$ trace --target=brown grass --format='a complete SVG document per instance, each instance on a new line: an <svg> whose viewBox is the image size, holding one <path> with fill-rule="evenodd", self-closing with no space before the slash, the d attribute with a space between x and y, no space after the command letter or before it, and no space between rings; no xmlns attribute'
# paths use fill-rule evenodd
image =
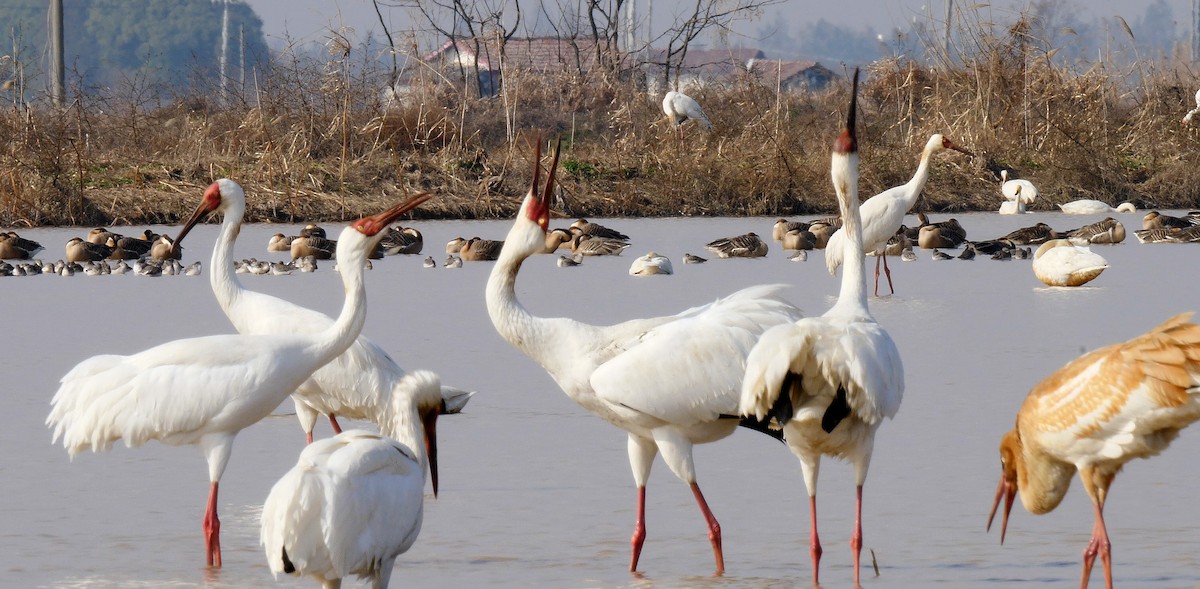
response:
<svg viewBox="0 0 1200 589"><path fill-rule="evenodd" d="M438 196L416 214L449 218L491 218L511 216L530 176L530 143L537 136L564 138L560 213L572 216L764 215L827 214L837 210L828 178L829 146L846 104L845 83L823 92L776 94L772 81L744 80L694 93L717 127L710 133L689 127L682 141L663 119L659 102L625 81L509 73L503 97L472 100L434 71L401 108L385 109L376 90L385 86L386 73L354 65L349 47L335 42L327 59L280 63L244 98L218 108L213 90L170 102L147 100L144 87L83 95L66 110L8 108L0 112L0 226L178 222L195 204L203 186L222 175L238 179L250 194L249 220L260 222L332 221L368 214L406 193L427 189ZM1078 198L1133 202L1141 208L1200 208L1200 168L1193 163L1197 132L1179 125L1197 81L1175 62L1150 63L1120 71L1103 65L1081 70L1057 64L1028 39L1020 23L999 37L980 27L964 32L961 65L927 66L898 58L871 63L861 99L862 190L868 195L909 180L928 135L939 131L976 153L975 159L955 152L937 157L919 209L940 211L995 210L1000 200L988 159L1012 167L1039 186L1042 196L1035 210Z"/></svg>

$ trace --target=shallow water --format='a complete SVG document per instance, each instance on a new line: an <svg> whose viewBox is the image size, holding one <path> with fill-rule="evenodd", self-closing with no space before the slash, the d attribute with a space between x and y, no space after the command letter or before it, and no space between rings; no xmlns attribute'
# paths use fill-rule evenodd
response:
<svg viewBox="0 0 1200 589"><path fill-rule="evenodd" d="M727 575L715 580L705 528L688 489L660 462L650 478L647 513L648 535L638 578L626 572L636 500L625 449L626 435L569 401L542 370L496 335L484 309L483 288L491 263L468 263L460 270L421 268L422 255L378 260L367 278L370 308L365 332L406 367L435 369L448 384L480 391L463 413L440 422L441 497L427 496L424 528L414 548L397 560L396 587L792 587L809 585L808 510L798 463L784 446L748 430L695 449L698 479L723 530ZM898 417L881 427L864 496L864 587L945 587L1078 586L1079 557L1093 524L1090 504L1078 483L1054 513L1034 517L1016 505L1005 546L983 529L998 478L997 444L1031 386L1082 352L1135 336L1178 312L1197 309L1199 247L1137 244L1132 235L1124 245L1094 247L1112 266L1086 288L1044 288L1033 276L1029 261L932 261L924 250L916 263L891 262L897 295L871 300L872 311L896 341L906 368L906 395ZM0 496L5 497L0 535L0 585L16 587L211 587L312 586L310 579L272 579L258 544L258 511L272 484L294 464L304 440L287 401L272 417L242 432L221 485L224 569L205 570L200 524L207 489L206 469L199 451L156 444L69 459L43 424L58 379L77 363L99 353L132 353L168 340L231 331L209 291L207 277L79 276L0 278L7 344L0 365L9 412L0 434ZM769 236L773 218L609 220L635 243L621 258L588 258L580 268L557 268L554 255L532 258L522 269L517 291L533 313L602 323L676 312L752 284L789 282L788 297L813 316L826 311L840 283L826 272L819 250L805 263L790 263L775 244L765 260L718 260L702 251L704 242L750 230ZM1129 464L1116 481L1106 511L1119 586L1200 587L1200 510L1194 509L1200 434L1187 430L1162 456ZM849 465L826 459L819 492L823 588L851 587L849 536L853 520L853 476ZM333 314L341 307L340 282L327 263L316 274L242 277L245 284ZM1102 216L959 214L972 239L995 237L1041 220L1065 230L1103 217ZM511 224L506 222L421 222L426 253L443 262L443 243L457 235L501 239ZM672 257L676 275L643 279L626 275L633 258L651 249ZM264 250L268 235L295 226L246 226L236 256L270 258ZM86 229L22 230L47 246L46 259L59 258L62 243ZM200 226L188 240L186 258L207 260L216 226ZM711 257L704 265L682 265L684 251ZM1141 225L1137 214L1118 216L1130 232Z"/></svg>

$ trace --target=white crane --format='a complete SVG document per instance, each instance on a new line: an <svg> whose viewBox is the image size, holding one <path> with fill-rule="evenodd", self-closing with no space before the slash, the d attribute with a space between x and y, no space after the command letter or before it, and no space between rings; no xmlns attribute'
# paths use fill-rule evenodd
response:
<svg viewBox="0 0 1200 589"><path fill-rule="evenodd" d="M412 375L425 381L423 386L409 388L391 398L390 419L381 424L382 435L355 429L309 445L301 452L298 463L273 486L263 507L260 537L271 572L312 576L326 588L339 587L341 578L352 575L371 578L373 587L386 589L396 557L410 548L421 530L426 468L430 472L435 497L438 489L437 468L436 419L445 408L436 375L423 371Z"/></svg>
<svg viewBox="0 0 1200 589"><path fill-rule="evenodd" d="M680 138L682 138L682 124L689 120L693 120L705 129L712 130L712 124L698 102L689 96L677 91L668 91L664 97L662 105L663 111L668 118L672 126L679 128Z"/></svg>
<svg viewBox="0 0 1200 589"><path fill-rule="evenodd" d="M1186 113L1182 120L1182 124L1185 126L1189 125L1191 121L1196 114L1200 113L1200 90L1198 90L1195 95L1195 101L1197 105L1196 107Z"/></svg>
<svg viewBox="0 0 1200 589"><path fill-rule="evenodd" d="M1145 458L1161 453L1183 428L1200 419L1200 326L1190 322L1191 312L1176 316L1135 339L1098 349L1072 361L1033 387L1018 412L1014 429L1003 436L1000 446L1002 476L988 520L989 530L1002 498L1005 502L1000 535L1003 543L1011 507L1018 491L1025 509L1037 515L1055 510L1067 492L1072 475L1077 473L1092 503L1095 521L1090 540L1083 554L1081 588L1086 588L1096 556L1101 558L1108 588L1113 586L1110 545L1103 514L1110 485L1124 464L1135 458Z"/></svg>
<svg viewBox="0 0 1200 589"><path fill-rule="evenodd" d="M884 250L888 240L895 234L902 224L904 217L912 207L929 177L929 162L933 154L949 149L972 155L972 153L939 134L933 134L923 150L917 170L908 183L888 189L864 201L861 207L863 246L866 252L875 252L876 257L874 294L878 297L878 280L881 260L890 290L894 293ZM846 232L843 226L830 237L825 252L826 264L831 274L836 274L838 268L843 262L845 245L847 241Z"/></svg>
<svg viewBox="0 0 1200 589"><path fill-rule="evenodd" d="M328 415L335 432L341 432L335 416L367 420L381 426L390 420L391 398L398 395L415 395L414 387L429 380L406 372L380 346L361 334L345 352L316 371L293 394L297 415L309 443L313 441L313 431L318 414ZM210 186L199 208L180 232L175 242L180 243L196 224L210 213L219 212L225 217L211 257L210 284L220 306L236 329L242 334L302 334L319 332L334 322L327 315L270 295L246 289L233 271L233 249L244 219L245 199L243 188L231 179L220 179ZM452 411L462 406L473 393L442 385L434 375L432 386L439 388ZM212 208L211 198L217 200L216 208Z"/></svg>
<svg viewBox="0 0 1200 589"><path fill-rule="evenodd" d="M904 389L903 365L893 340L871 315L867 305L865 267L857 196L858 162L855 128L857 76L856 72L847 125L833 147L832 176L844 220L845 242L845 267L837 303L821 317L807 318L767 330L748 357L738 413L762 419L770 418L783 427L784 441L800 460L811 512L810 550L813 566L813 586L817 586L822 550L817 530L816 487L821 455L846 458L854 464L857 492L855 525L851 538L855 587L859 586L860 556L862 544L861 508L863 487L870 462L875 434L884 417L892 418L898 410Z"/></svg>
<svg viewBox="0 0 1200 589"><path fill-rule="evenodd" d="M568 396L599 417L628 432L628 452L638 495L637 513L629 571L635 571L646 534L644 522L646 482L655 457L660 451L672 473L689 485L708 527L718 575L724 571L720 529L698 486L692 455L692 445L719 440L731 434L740 421L734 417L745 356L765 328L797 319L800 311L778 297L779 286L750 287L706 305L672 316L632 320L609 326L594 326L566 318L546 318L533 315L520 304L515 295L516 276L523 261L543 248L558 157L557 147L543 195L538 193L540 142L535 153L533 180L486 287L487 312L499 334L545 369Z"/></svg>
<svg viewBox="0 0 1200 589"><path fill-rule="evenodd" d="M426 196L413 197L383 213L355 221L342 232L338 256L347 270L341 273L346 299L338 319L325 329L313 334L279 335L223 335L175 340L129 356L104 354L84 360L67 373L52 400L52 409L45 423L54 429L53 442L61 438L71 457L84 450L105 451L118 439L133 448L153 439L169 445L199 445L208 462L210 491L203 523L207 565L221 567L217 502L219 481L230 456L236 434L265 417L314 372L353 343L366 319L366 296L363 278L365 261L388 224L425 200ZM220 194L210 186L198 215L221 206Z"/></svg>

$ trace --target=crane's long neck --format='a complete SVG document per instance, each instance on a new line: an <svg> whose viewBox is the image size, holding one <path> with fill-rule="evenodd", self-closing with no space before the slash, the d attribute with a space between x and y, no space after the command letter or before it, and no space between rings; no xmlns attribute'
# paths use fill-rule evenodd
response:
<svg viewBox="0 0 1200 589"><path fill-rule="evenodd" d="M907 213L911 209L923 189L929 176L930 160L937 146L936 142L929 142L923 151L918 167L914 175L906 185L907 189L903 193L902 198L904 202L904 209Z"/></svg>
<svg viewBox="0 0 1200 589"><path fill-rule="evenodd" d="M1022 503L1029 512L1036 514L1046 513L1054 509L1064 498L1076 469L1072 464L1066 463L1048 455L1039 453L1022 444L1016 463L1019 490Z"/></svg>
<svg viewBox="0 0 1200 589"><path fill-rule="evenodd" d="M361 240L365 238L353 228L348 226L339 238L339 245L336 256L338 270L342 278L345 294L345 300L342 310L332 325L318 334L311 348L320 360L318 368L342 353L351 345L360 334L365 321L367 303L364 279L366 256L373 242L361 244L341 244L345 240Z"/></svg>
<svg viewBox="0 0 1200 589"><path fill-rule="evenodd" d="M237 329L241 332L241 327L236 319L235 307L245 289L237 278L233 268L233 248L242 226L245 206L235 202L226 210L220 232L214 247L211 259L210 284L219 305Z"/></svg>
<svg viewBox="0 0 1200 589"><path fill-rule="evenodd" d="M539 363L543 361L546 348L545 319L533 315L525 309L516 296L515 289L516 278L522 264L529 255L523 246L522 229L529 231L528 220L519 219L505 241L505 245L490 274L485 294L488 313L496 330L503 338Z"/></svg>
<svg viewBox="0 0 1200 589"><path fill-rule="evenodd" d="M843 179L840 186L836 186L846 240L843 246L843 271L838 301L834 308L849 308L867 314L867 284L865 272L864 250L860 204L857 187L857 173L858 157L856 152L849 155L834 153L831 166L847 168L839 174ZM835 182L839 175L835 172Z"/></svg>

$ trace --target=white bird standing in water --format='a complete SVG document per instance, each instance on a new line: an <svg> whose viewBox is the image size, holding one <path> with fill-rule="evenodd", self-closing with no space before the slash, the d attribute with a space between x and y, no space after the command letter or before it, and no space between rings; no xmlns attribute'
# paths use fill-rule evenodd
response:
<svg viewBox="0 0 1200 589"><path fill-rule="evenodd" d="M822 550L817 529L816 484L822 454L851 460L855 468L857 494L855 524L851 539L855 587L859 585L860 572L862 491L871 458L875 434L884 417L892 418L899 409L904 387L903 368L899 354L889 334L875 321L867 306L865 267L857 191L858 159L855 129L857 74L856 69L846 128L835 143L832 158L832 176L844 220L845 244L844 270L838 302L824 315L774 327L765 332L748 357L738 413L762 419L771 418L783 427L784 441L801 462L811 515L810 550L813 567L813 584L817 585Z"/></svg>
<svg viewBox="0 0 1200 589"><path fill-rule="evenodd" d="M336 433L341 431L335 416L368 420L380 426L390 419L391 397L402 393L413 396L411 388L427 380L405 372L380 346L360 334L347 350L312 374L293 394L297 415L309 443L313 441L313 431L318 414L327 414ZM334 321L327 315L270 295L246 289L233 272L233 249L243 221L245 202L244 190L232 179L220 179L209 187L202 202L174 241L180 243L196 224L212 212L224 214L221 232L216 241L211 259L210 284L220 306L236 329L242 334L295 334L314 333L326 328ZM451 406L464 402L470 393L449 387L442 387L435 375L433 386L440 387ZM424 193L413 196L411 200L427 199Z"/></svg>
<svg viewBox="0 0 1200 589"><path fill-rule="evenodd" d="M930 159L935 153L949 149L972 155L969 151L957 145L940 134L933 134L924 147L916 173L908 183L891 188L868 199L862 203L860 215L864 251L876 253L874 294L878 297L878 280L881 261L889 286L889 290L894 293L884 250L889 239L893 237L902 225L904 217L912 207L928 179ZM844 227L835 232L828 241L825 254L827 269L835 275L845 256L843 250L847 241L848 234Z"/></svg>
<svg viewBox="0 0 1200 589"><path fill-rule="evenodd" d="M422 526L425 477L426 468L430 472L435 498L438 490L436 418L447 409L434 374L424 371L413 374L426 380L425 385L411 388L391 397L390 419L380 424L382 435L355 429L309 445L302 451L297 464L274 485L263 507L260 537L272 574L282 573L312 576L326 588L339 587L341 578L352 575L371 578L373 587L386 589L397 556L411 548Z"/></svg>
<svg viewBox="0 0 1200 589"><path fill-rule="evenodd" d="M1077 358L1039 383L1029 392L1018 413L1015 428L1003 436L1000 445L1002 476L988 520L989 530L1002 498L1005 502L1000 539L1003 544L1011 507L1018 491L1025 509L1035 514L1049 513L1061 503L1076 471L1093 505L1094 523L1091 538L1083 554L1081 589L1086 588L1096 556L1101 558L1108 589L1113 587L1110 542L1103 515L1109 487L1127 461L1159 455L1183 428L1200 419L1200 326L1190 322L1191 312L1175 316L1145 334L1128 341L1104 347Z"/></svg>
<svg viewBox="0 0 1200 589"><path fill-rule="evenodd" d="M365 321L366 299L362 266L387 224L424 201L414 197L378 215L357 220L343 231L337 254L349 270L342 274L346 300L337 320L317 333L286 335L223 335L177 340L129 356L101 355L82 361L63 377L46 423L54 428L53 442L61 438L71 457L84 450L105 451L118 439L133 447L154 439L169 445L194 444L203 450L209 467L210 493L203 522L207 565L221 567L217 502L219 483L238 432L268 415L315 371L353 344ZM220 195L210 187L204 199L213 209L220 204Z"/></svg>
<svg viewBox="0 0 1200 589"><path fill-rule="evenodd" d="M736 409L745 356L766 327L796 320L800 311L778 297L779 286L753 286L710 304L672 316L632 320L609 326L594 326L566 318L534 317L515 297L515 281L522 262L543 249L559 152L557 146L544 193L539 195L540 141L535 152L533 180L486 287L486 302L490 318L499 334L545 369L569 397L604 420L628 432L628 452L637 489L637 514L629 570L635 572L646 533L644 521L646 482L655 457L660 451L672 473L689 485L707 525L718 575L724 570L720 528L698 486L691 446L730 436L740 421L730 417Z"/></svg>

